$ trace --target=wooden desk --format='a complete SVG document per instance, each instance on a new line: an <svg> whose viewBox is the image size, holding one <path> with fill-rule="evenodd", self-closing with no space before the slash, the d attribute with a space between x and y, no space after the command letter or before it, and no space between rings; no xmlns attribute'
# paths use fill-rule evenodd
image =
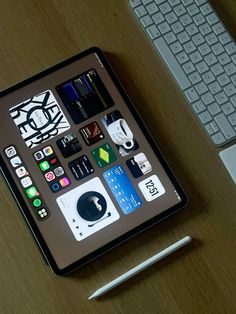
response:
<svg viewBox="0 0 236 314"><path fill-rule="evenodd" d="M45 264L13 199L2 177L0 177L0 246L1 250L0 267L0 313L179 313L236 313L236 190L218 157L219 148L214 147L202 131L186 104L177 86L132 15L126 1L96 0L65 1L1 0L0 7L0 64L1 68L0 88L3 89L71 56L88 47L95 45L105 50L112 64L173 169L189 196L189 206L167 221L152 228L65 278L55 276ZM88 301L87 297L95 290L112 279L188 233L195 239L191 245L119 287L97 301ZM232 0L218 0L215 6L236 39L236 2Z"/></svg>

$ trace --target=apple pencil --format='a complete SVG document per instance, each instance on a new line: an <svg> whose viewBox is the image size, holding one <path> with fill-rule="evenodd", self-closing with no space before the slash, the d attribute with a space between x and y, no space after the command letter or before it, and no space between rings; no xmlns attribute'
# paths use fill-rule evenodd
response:
<svg viewBox="0 0 236 314"><path fill-rule="evenodd" d="M190 236L186 236L155 255L123 274L109 283L95 291L88 299L90 300L91 299L96 298L106 293L117 286L126 281L137 274L151 266L155 263L163 259L177 250L181 248L186 245L192 241L192 239Z"/></svg>

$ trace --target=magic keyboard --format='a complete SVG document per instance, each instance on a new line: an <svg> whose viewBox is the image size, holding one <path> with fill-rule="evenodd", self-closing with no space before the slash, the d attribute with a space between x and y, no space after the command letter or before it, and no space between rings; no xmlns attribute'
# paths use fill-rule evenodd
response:
<svg viewBox="0 0 236 314"><path fill-rule="evenodd" d="M130 6L138 20L169 68L186 98L191 109L198 118L199 122L215 145L221 146L230 141L236 138L236 44L209 2L210 1L204 0L129 0Z"/></svg>

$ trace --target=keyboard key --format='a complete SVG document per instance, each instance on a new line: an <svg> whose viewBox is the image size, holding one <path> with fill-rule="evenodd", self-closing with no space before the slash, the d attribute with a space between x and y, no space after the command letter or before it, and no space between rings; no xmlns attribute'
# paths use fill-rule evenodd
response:
<svg viewBox="0 0 236 314"><path fill-rule="evenodd" d="M213 45L212 48L213 51L215 55L218 55L224 52L225 51L222 45L220 44L222 43L217 43Z"/></svg>
<svg viewBox="0 0 236 314"><path fill-rule="evenodd" d="M212 25L218 22L219 20L216 14L214 13L209 14L206 18L206 19L210 25Z"/></svg>
<svg viewBox="0 0 236 314"><path fill-rule="evenodd" d="M228 102L228 98L224 92L221 92L217 94L216 93L215 97L219 105L220 103L220 105L226 102L227 100Z"/></svg>
<svg viewBox="0 0 236 314"><path fill-rule="evenodd" d="M213 53L208 54L206 57L205 55L205 60L206 62L209 66L215 64L217 61L217 59Z"/></svg>
<svg viewBox="0 0 236 314"><path fill-rule="evenodd" d="M197 45L199 45L203 43L205 41L203 37L200 33L197 34L192 37L193 42Z"/></svg>
<svg viewBox="0 0 236 314"><path fill-rule="evenodd" d="M186 10L182 4L179 5L175 7L174 6L174 10L177 16L180 16L184 14L185 12L186 14Z"/></svg>
<svg viewBox="0 0 236 314"><path fill-rule="evenodd" d="M211 121L212 120L212 116L210 115L208 111L205 111L201 113L200 112L199 117L200 121L204 124L205 124Z"/></svg>
<svg viewBox="0 0 236 314"><path fill-rule="evenodd" d="M235 112L228 117L228 118L232 126L236 126L236 112Z"/></svg>
<svg viewBox="0 0 236 314"><path fill-rule="evenodd" d="M221 131L227 140L235 136L236 133L235 132L231 125L223 113L221 113L214 118Z"/></svg>
<svg viewBox="0 0 236 314"><path fill-rule="evenodd" d="M198 83L195 87L199 95L201 95L207 92L208 90L207 86L206 85L204 82L199 82L201 83Z"/></svg>
<svg viewBox="0 0 236 314"><path fill-rule="evenodd" d="M180 43L182 43L182 44L190 40L190 38L186 31L183 31L183 32L177 35L178 39L179 39Z"/></svg>
<svg viewBox="0 0 236 314"><path fill-rule="evenodd" d="M210 34L206 35L206 37L205 38L208 44L211 45L218 42L218 40L216 36L212 31Z"/></svg>
<svg viewBox="0 0 236 314"><path fill-rule="evenodd" d="M169 0L170 5L173 6L174 6L180 3L180 0Z"/></svg>
<svg viewBox="0 0 236 314"><path fill-rule="evenodd" d="M217 76L224 72L224 70L222 66L218 63L214 64L211 68L212 73L216 76Z"/></svg>
<svg viewBox="0 0 236 314"><path fill-rule="evenodd" d="M187 53L191 53L196 50L196 47L192 41L190 41L183 45L184 48Z"/></svg>
<svg viewBox="0 0 236 314"><path fill-rule="evenodd" d="M184 51L180 52L180 53L176 55L176 57L179 63L182 64L188 61L189 59L189 58L185 52Z"/></svg>
<svg viewBox="0 0 236 314"><path fill-rule="evenodd" d="M215 78L211 71L207 71L209 72L204 73L202 76L206 84L208 84L215 80Z"/></svg>
<svg viewBox="0 0 236 314"><path fill-rule="evenodd" d="M216 121L212 121L211 123L210 121L210 124L214 132L218 132L219 131L219 127L218 126L215 122Z"/></svg>
<svg viewBox="0 0 236 314"><path fill-rule="evenodd" d="M230 99L231 103L236 107L236 94L234 97L233 95Z"/></svg>
<svg viewBox="0 0 236 314"><path fill-rule="evenodd" d="M195 84L201 81L202 79L198 72L195 72L191 74L190 73L189 78L193 85L194 84Z"/></svg>
<svg viewBox="0 0 236 314"><path fill-rule="evenodd" d="M223 112L227 115L228 115L234 112L234 108L230 102L227 103L222 106L222 108Z"/></svg>
<svg viewBox="0 0 236 314"><path fill-rule="evenodd" d="M197 51L193 52L190 56L190 60L191 59L193 63L197 63L201 61L202 59L202 58L201 54Z"/></svg>
<svg viewBox="0 0 236 314"><path fill-rule="evenodd" d="M140 6L136 8L134 9L136 10L134 10L137 16L137 17L141 17L147 14L147 11L143 5Z"/></svg>
<svg viewBox="0 0 236 314"><path fill-rule="evenodd" d="M185 5L183 6L187 6L193 3L193 0L182 0L182 3Z"/></svg>
<svg viewBox="0 0 236 314"><path fill-rule="evenodd" d="M176 23L172 24L172 28L175 33L177 34L183 31L184 29L181 23L178 21L179 22L174 22Z"/></svg>
<svg viewBox="0 0 236 314"><path fill-rule="evenodd" d="M199 27L200 31L202 34L204 36L210 33L211 33L212 30L210 26L208 26L210 25L206 23L204 24L203 24Z"/></svg>
<svg viewBox="0 0 236 314"><path fill-rule="evenodd" d="M218 35L224 32L225 30L225 29L222 23L220 22L216 24L213 26L213 29L216 35Z"/></svg>
<svg viewBox="0 0 236 314"><path fill-rule="evenodd" d="M221 75L217 77L217 79L221 86L225 86L226 84L230 83L230 79L229 79L228 75L227 75L224 73L221 74Z"/></svg>
<svg viewBox="0 0 236 314"><path fill-rule="evenodd" d="M231 76L231 80L235 87L236 85L236 74L235 74Z"/></svg>
<svg viewBox="0 0 236 314"><path fill-rule="evenodd" d="M155 26L157 25L152 24L154 25L152 25L148 27L147 26L147 31L151 39L154 39L160 36L161 34L157 27Z"/></svg>
<svg viewBox="0 0 236 314"><path fill-rule="evenodd" d="M156 25L157 24L161 23L165 20L163 16L160 12L159 12L155 13L153 16L152 14L152 18Z"/></svg>
<svg viewBox="0 0 236 314"><path fill-rule="evenodd" d="M233 42L230 43L225 46L225 47L227 51L230 55L234 53L236 53L236 44Z"/></svg>
<svg viewBox="0 0 236 314"><path fill-rule="evenodd" d="M207 93L203 95L202 96L201 98L204 104L207 105L211 104L214 100L214 98L210 92Z"/></svg>
<svg viewBox="0 0 236 314"><path fill-rule="evenodd" d="M183 25L186 26L190 24L191 22L192 24L192 19L189 14L184 14L186 15L181 16L180 20Z"/></svg>
<svg viewBox="0 0 236 314"><path fill-rule="evenodd" d="M195 68L192 62L188 62L184 64L183 67L184 70L186 74L188 74L196 70L195 69Z"/></svg>
<svg viewBox="0 0 236 314"><path fill-rule="evenodd" d="M182 69L178 63L175 57L165 42L163 38L158 38L154 40L154 44L161 55L168 65L171 71L178 83L182 89L186 89L191 86L190 82Z"/></svg>
<svg viewBox="0 0 236 314"><path fill-rule="evenodd" d="M200 9L203 14L203 15L207 15L211 13L212 13L212 9L210 5L209 4L205 4L201 6Z"/></svg>
<svg viewBox="0 0 236 314"><path fill-rule="evenodd" d="M198 14L193 17L193 19L194 21L197 26L201 25L202 24L206 21L204 17L201 13Z"/></svg>
<svg viewBox="0 0 236 314"><path fill-rule="evenodd" d="M231 95L236 94L236 89L234 85L232 84L230 84L226 86L225 85L224 90L227 96L233 96Z"/></svg>
<svg viewBox="0 0 236 314"><path fill-rule="evenodd" d="M211 135L215 132L214 131L211 126L210 123L208 124L206 124L205 127L206 130L209 135Z"/></svg>
<svg viewBox="0 0 236 314"><path fill-rule="evenodd" d="M218 145L222 144L225 140L225 139L222 133L220 132L217 133L212 136L212 139L216 145Z"/></svg>
<svg viewBox="0 0 236 314"><path fill-rule="evenodd" d="M141 0L129 0L129 2L132 8L134 8L140 5L141 5Z"/></svg>
<svg viewBox="0 0 236 314"><path fill-rule="evenodd" d="M190 36L192 36L196 34L197 32L198 34L198 29L195 24L190 24L192 25L188 25L186 28L187 31Z"/></svg>
<svg viewBox="0 0 236 314"><path fill-rule="evenodd" d="M142 2L145 6L146 5L153 1L154 0L142 0Z"/></svg>
<svg viewBox="0 0 236 314"><path fill-rule="evenodd" d="M219 106L216 102L213 103L208 106L208 109L212 116L213 114L213 116L221 112L221 110Z"/></svg>
<svg viewBox="0 0 236 314"><path fill-rule="evenodd" d="M190 103L192 103L199 99L199 97L196 91L192 86L190 89L189 87L189 89L185 91L185 94L188 99Z"/></svg>
<svg viewBox="0 0 236 314"><path fill-rule="evenodd" d="M162 4L159 6L160 11L164 14L166 14L170 12L172 10L169 4L167 3L169 2L166 2Z"/></svg>
<svg viewBox="0 0 236 314"><path fill-rule="evenodd" d="M228 33L226 32L225 32L219 36L219 38L220 42L224 45L230 42L231 40L231 39Z"/></svg>
<svg viewBox="0 0 236 314"><path fill-rule="evenodd" d="M222 64L220 65L224 65L230 62L231 61L230 58L227 53L224 53L218 56L219 62Z"/></svg>
<svg viewBox="0 0 236 314"><path fill-rule="evenodd" d="M141 22L144 27L147 27L151 25L152 23L153 25L153 21L149 15L147 15L141 18Z"/></svg>
<svg viewBox="0 0 236 314"><path fill-rule="evenodd" d="M158 8L156 4L155 3L151 3L147 5L146 8L146 9L150 15L152 15L157 12L158 12L159 9Z"/></svg>
<svg viewBox="0 0 236 314"><path fill-rule="evenodd" d="M221 91L221 87L217 81L212 82L210 85L209 83L209 88L212 94L215 94Z"/></svg>
<svg viewBox="0 0 236 314"><path fill-rule="evenodd" d="M236 65L235 67L234 63L230 63L226 65L225 68L226 71L228 75L231 75L235 73L236 71Z"/></svg>
<svg viewBox="0 0 236 314"><path fill-rule="evenodd" d="M191 16L195 15L200 12L199 11L199 10L197 6L195 5L197 4L190 4L192 5L188 6L187 10Z"/></svg>
<svg viewBox="0 0 236 314"><path fill-rule="evenodd" d="M170 31L171 30L170 27L167 22L164 22L160 24L159 23L158 27L161 33L164 34Z"/></svg>
<svg viewBox="0 0 236 314"><path fill-rule="evenodd" d="M173 53L176 54L181 51L183 50L182 44L181 46L179 42L176 42L172 44L171 43L170 47Z"/></svg>
<svg viewBox="0 0 236 314"><path fill-rule="evenodd" d="M197 114L205 110L206 108L206 107L201 100L199 101L198 101L193 104L193 108L194 110Z"/></svg>
<svg viewBox="0 0 236 314"><path fill-rule="evenodd" d="M166 41L168 44L172 43L177 40L177 38L173 32L168 32L170 33L167 33L164 37Z"/></svg>
<svg viewBox="0 0 236 314"><path fill-rule="evenodd" d="M169 12L171 13L166 14L166 19L169 24L171 24L177 21L178 21L178 19L175 13L173 12Z"/></svg>
<svg viewBox="0 0 236 314"><path fill-rule="evenodd" d="M201 74L209 70L209 68L207 64L206 65L205 61L202 61L196 65L196 67L199 73Z"/></svg>
<svg viewBox="0 0 236 314"><path fill-rule="evenodd" d="M200 53L203 55L205 55L211 52L211 50L208 44L204 43L205 44L200 45L198 49L199 49Z"/></svg>

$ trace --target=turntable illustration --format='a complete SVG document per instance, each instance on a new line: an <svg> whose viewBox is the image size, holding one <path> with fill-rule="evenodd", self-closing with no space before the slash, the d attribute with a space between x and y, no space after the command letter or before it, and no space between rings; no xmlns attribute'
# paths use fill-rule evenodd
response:
<svg viewBox="0 0 236 314"><path fill-rule="evenodd" d="M115 221L119 219L119 214L116 209L113 203L105 189L101 181L98 177L96 177L57 198L57 202L71 230L77 241L80 241L94 233L102 229Z"/></svg>

